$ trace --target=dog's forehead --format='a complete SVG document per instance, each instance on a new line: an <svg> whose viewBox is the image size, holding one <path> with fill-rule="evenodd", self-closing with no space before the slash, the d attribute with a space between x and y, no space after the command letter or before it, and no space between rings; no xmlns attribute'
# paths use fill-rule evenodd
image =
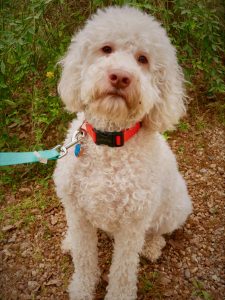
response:
<svg viewBox="0 0 225 300"><path fill-rule="evenodd" d="M127 46L133 47L147 41L151 36L154 36L154 32L159 29L160 26L158 22L154 20L154 18L136 9L128 7L111 7L104 10L100 10L88 20L84 29L86 35L87 32L92 40L94 35L95 39L95 42L114 41L116 40L117 44L121 43L122 45Z"/></svg>

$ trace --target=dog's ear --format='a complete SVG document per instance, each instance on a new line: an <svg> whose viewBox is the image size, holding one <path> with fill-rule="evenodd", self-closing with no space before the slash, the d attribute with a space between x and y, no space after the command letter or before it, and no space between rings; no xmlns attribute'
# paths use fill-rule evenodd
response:
<svg viewBox="0 0 225 300"><path fill-rule="evenodd" d="M162 132L166 130L174 129L174 125L176 125L181 117L185 115L186 110L185 103L188 97L186 96L184 84L184 78L182 70L177 62L176 56L174 50L173 57L170 56L170 61L164 64L156 65L153 71L153 81L152 83L158 95L158 98L153 107L150 111L145 117L142 124L155 130Z"/></svg>
<svg viewBox="0 0 225 300"><path fill-rule="evenodd" d="M58 85L58 91L61 98L65 105L67 110L71 112L76 112L83 111L83 106L80 97L81 73L83 62L83 56L82 52L83 46L79 40L76 35L72 40L71 44L65 56L59 63L62 67L62 71L61 78Z"/></svg>

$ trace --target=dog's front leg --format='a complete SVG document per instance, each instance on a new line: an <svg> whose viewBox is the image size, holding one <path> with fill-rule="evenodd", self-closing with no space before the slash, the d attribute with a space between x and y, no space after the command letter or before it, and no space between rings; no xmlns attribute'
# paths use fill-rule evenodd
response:
<svg viewBox="0 0 225 300"><path fill-rule="evenodd" d="M107 288L107 294L104 300L132 300L136 299L137 289L137 270L139 262L139 254L142 248L144 241L145 230L140 226L128 225L122 229L114 235L115 242L114 251L109 277L109 284Z"/></svg>
<svg viewBox="0 0 225 300"><path fill-rule="evenodd" d="M95 288L97 283L99 279L98 256L97 247L97 231L86 219L80 218L76 216L73 220L70 220L69 229L70 236L71 242L71 252L73 260L75 267L75 272L73 275L72 280L69 286L69 294L71 300L92 300L94 297Z"/></svg>

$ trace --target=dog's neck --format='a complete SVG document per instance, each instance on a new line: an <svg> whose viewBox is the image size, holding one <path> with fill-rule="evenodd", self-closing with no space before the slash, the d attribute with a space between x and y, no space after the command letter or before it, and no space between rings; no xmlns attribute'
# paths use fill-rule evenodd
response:
<svg viewBox="0 0 225 300"><path fill-rule="evenodd" d="M89 123L96 129L102 131L112 132L117 131L121 131L125 129L129 128L133 126L139 121L142 121L140 120L128 120L130 119L120 121L116 122L118 121L111 120L109 119L96 117L88 113L85 113L85 120Z"/></svg>

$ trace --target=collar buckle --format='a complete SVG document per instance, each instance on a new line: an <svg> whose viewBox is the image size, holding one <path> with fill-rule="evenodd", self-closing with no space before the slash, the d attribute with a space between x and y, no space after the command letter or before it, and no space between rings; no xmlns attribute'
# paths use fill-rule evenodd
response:
<svg viewBox="0 0 225 300"><path fill-rule="evenodd" d="M94 142L98 145L99 145L103 144L106 145L110 147L120 147L124 145L124 135L123 131L119 132L104 132L94 129L94 131L96 134L96 142Z"/></svg>

